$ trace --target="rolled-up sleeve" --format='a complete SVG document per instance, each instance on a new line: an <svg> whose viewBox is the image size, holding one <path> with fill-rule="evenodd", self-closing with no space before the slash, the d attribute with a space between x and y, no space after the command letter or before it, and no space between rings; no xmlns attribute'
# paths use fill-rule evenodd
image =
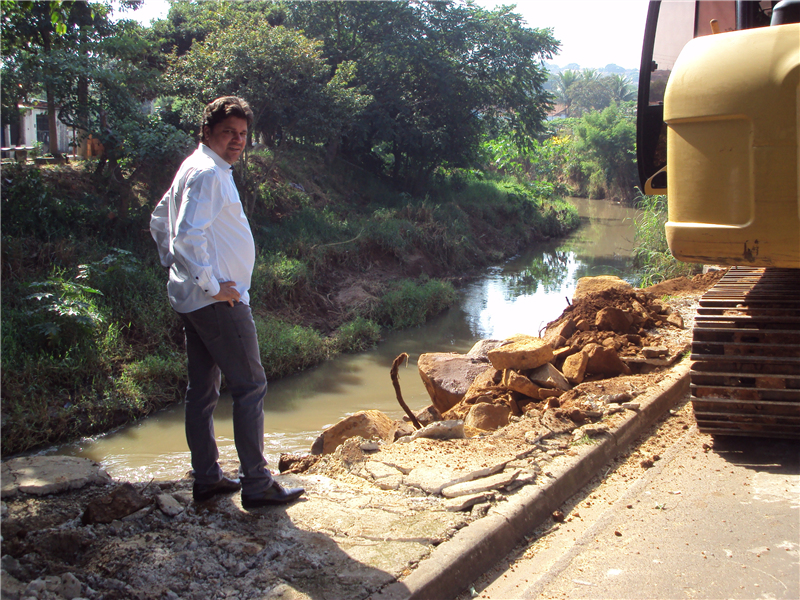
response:
<svg viewBox="0 0 800 600"><path fill-rule="evenodd" d="M197 172L188 180L183 192L176 224L176 234L172 244L172 252L185 266L194 283L202 289L205 294L212 297L219 293L220 285L213 273L214 272L208 245L214 244L213 231L210 227L221 210L223 205L219 179L213 170L203 170Z"/></svg>

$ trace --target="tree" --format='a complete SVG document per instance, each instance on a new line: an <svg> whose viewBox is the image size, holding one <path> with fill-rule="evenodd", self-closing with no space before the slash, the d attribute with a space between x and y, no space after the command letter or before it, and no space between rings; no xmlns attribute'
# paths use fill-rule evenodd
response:
<svg viewBox="0 0 800 600"><path fill-rule="evenodd" d="M630 80L626 76L618 74L612 74L606 78L607 85L609 89L611 100L618 103L631 101L636 99L637 93Z"/></svg>
<svg viewBox="0 0 800 600"><path fill-rule="evenodd" d="M635 150L636 129L635 124L635 108L632 102L620 105L613 103L602 111L587 112L575 123L574 130L578 145L575 154L582 158L581 170L590 181L590 194L601 197L612 197L628 199L633 196L636 183Z"/></svg>
<svg viewBox="0 0 800 600"><path fill-rule="evenodd" d="M69 12L76 0L49 0L44 4L49 10L50 20L56 33L61 34L65 33L67 29L67 23ZM0 0L0 8L6 16L12 12L26 13L31 16L42 5L38 5L32 0ZM136 5L140 4L142 0L139 0Z"/></svg>
<svg viewBox="0 0 800 600"><path fill-rule="evenodd" d="M13 106L15 113L17 103L40 90L44 91L48 110L50 151L57 160L62 158L58 148L58 134L56 116L56 103L64 93L63 69L68 56L65 52L70 43L76 42L74 32L91 17L87 2L57 2L15 2L3 1L2 6L2 45L4 81L4 98L3 107L6 111Z"/></svg>
<svg viewBox="0 0 800 600"><path fill-rule="evenodd" d="M197 110L211 99L225 95L239 95L249 102L254 113L254 131L256 138L273 148L280 147L289 137L316 143L327 143L339 136L370 98L350 85L355 68L351 62L342 62L332 71L320 53L321 43L307 38L298 31L279 26L272 26L266 18L253 20L252 16L228 15L227 25L207 36L205 41L197 41L181 56L172 57L167 75L175 94L193 98Z"/></svg>
<svg viewBox="0 0 800 600"><path fill-rule="evenodd" d="M339 61L352 60L357 64L356 80L375 98L347 134L343 152L373 171L388 171L398 185L417 192L436 168L441 165L466 166L477 158L483 134L490 130L509 130L522 145L540 131L550 100L544 89L546 73L541 60L551 58L559 46L549 30L528 29L522 25L522 18L505 7L487 11L469 2L402 3L392 2L321 2L297 4L289 14L288 22L323 40L325 55L334 68Z"/></svg>
<svg viewBox="0 0 800 600"><path fill-rule="evenodd" d="M571 89L573 85L579 78L579 72L568 69L557 75L555 84L556 96L557 102L565 106L565 117L570 117L570 110L572 106L574 93Z"/></svg>
<svg viewBox="0 0 800 600"><path fill-rule="evenodd" d="M270 25L276 26L282 24L286 16L285 9L282 2L249 1L233 2L218 1L212 2L198 2L194 0L170 0L170 8L166 18L153 23L152 31L154 39L157 39L163 55L175 54L181 56L187 53L195 42L203 42L211 35L226 28L239 18L255 21L267 20Z"/></svg>
<svg viewBox="0 0 800 600"><path fill-rule="evenodd" d="M3 106L46 90L50 120L51 152L57 155L56 119L100 140L106 150L97 166L96 175L108 185L110 197L118 200L117 215L125 216L130 198L132 178L148 165L163 165L165 156L185 147L186 138L175 129L146 114L143 103L159 94L159 76L153 44L148 41L142 28L133 21L112 22L107 5L76 2L58 2L60 20L53 20L51 3L35 2L3 4ZM136 7L140 0L126 0L125 6Z"/></svg>

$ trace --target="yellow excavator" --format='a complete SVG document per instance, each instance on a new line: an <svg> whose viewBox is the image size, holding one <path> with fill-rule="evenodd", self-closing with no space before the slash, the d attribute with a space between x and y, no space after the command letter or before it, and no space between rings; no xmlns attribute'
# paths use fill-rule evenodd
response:
<svg viewBox="0 0 800 600"><path fill-rule="evenodd" d="M646 194L667 194L668 207L667 240L672 254L681 261L731 267L725 276L701 298L695 322L692 347L691 399L699 431L715 435L800 438L800 0L766 1L678 1L650 2L645 30L638 95L637 156L642 188Z"/></svg>

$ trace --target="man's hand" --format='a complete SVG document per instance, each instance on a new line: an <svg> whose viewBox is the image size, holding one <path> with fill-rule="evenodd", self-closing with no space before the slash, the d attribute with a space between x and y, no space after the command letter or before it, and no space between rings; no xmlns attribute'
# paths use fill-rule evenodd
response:
<svg viewBox="0 0 800 600"><path fill-rule="evenodd" d="M229 281L224 282L220 282L220 291L217 295L213 296L214 299L221 302L227 302L232 307L234 306L234 302L240 300L240 293L234 288L235 282Z"/></svg>

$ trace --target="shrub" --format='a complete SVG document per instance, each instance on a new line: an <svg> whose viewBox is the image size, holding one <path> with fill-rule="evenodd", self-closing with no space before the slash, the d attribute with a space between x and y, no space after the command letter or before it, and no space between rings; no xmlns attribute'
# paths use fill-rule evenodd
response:
<svg viewBox="0 0 800 600"><path fill-rule="evenodd" d="M262 363L268 379L282 377L317 364L323 361L328 355L328 346L324 338L317 332L310 328L287 323L271 316L264 317L256 316L255 320Z"/></svg>
<svg viewBox="0 0 800 600"><path fill-rule="evenodd" d="M25 287L33 292L23 299L31 308L21 311L27 319L27 324L22 328L28 335L29 351L34 354L43 354L59 357L94 351L96 335L100 327L105 323L105 319L98 309L96 297L102 293L88 286L68 280L62 274L55 274L46 281L29 283Z"/></svg>
<svg viewBox="0 0 800 600"><path fill-rule="evenodd" d="M450 306L456 301L458 296L451 283L438 280L432 280L422 283L412 280L403 280L393 285L383 297L377 310L379 320L391 329L401 329L416 326L422 324L429 318L441 312Z"/></svg>
<svg viewBox="0 0 800 600"><path fill-rule="evenodd" d="M333 337L333 349L338 352L350 353L351 352L360 352L366 350L375 346L380 339L380 328L378 324L371 320L360 317L356 318L342 325L336 332Z"/></svg>

